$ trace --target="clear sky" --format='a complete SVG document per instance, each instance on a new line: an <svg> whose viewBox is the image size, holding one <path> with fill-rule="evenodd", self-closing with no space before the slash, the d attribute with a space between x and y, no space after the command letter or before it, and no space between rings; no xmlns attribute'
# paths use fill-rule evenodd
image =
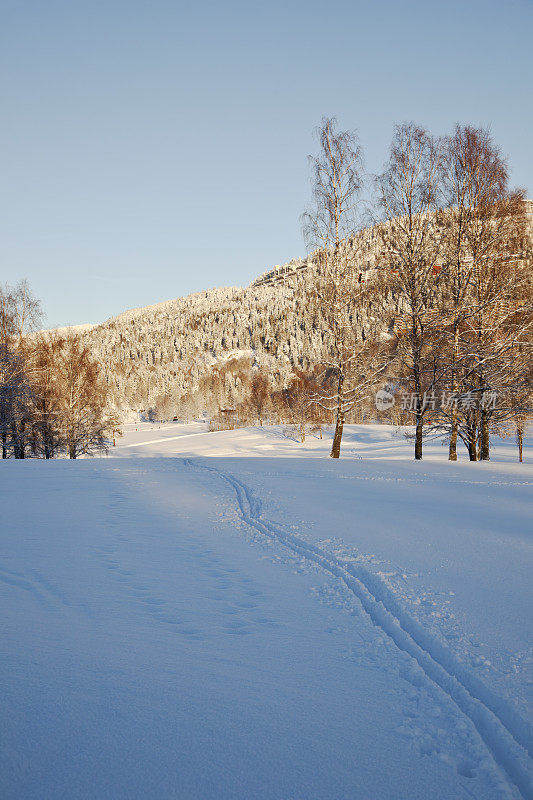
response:
<svg viewBox="0 0 533 800"><path fill-rule="evenodd" d="M101 321L129 307L141 306L214 286L246 285L265 268L304 253L299 217L311 196L307 155L315 149L312 131L323 115L337 115L341 127L358 129L370 173L381 169L395 123L413 119L437 133L448 133L457 121L489 126L511 163L513 182L533 194L533 0L375 0L196 2L165 0L0 0L0 153L0 282L28 278L46 313L48 326Z"/></svg>

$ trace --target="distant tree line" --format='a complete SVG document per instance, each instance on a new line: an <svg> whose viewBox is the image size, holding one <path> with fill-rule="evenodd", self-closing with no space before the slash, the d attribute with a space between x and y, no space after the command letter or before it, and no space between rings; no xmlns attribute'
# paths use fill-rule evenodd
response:
<svg viewBox="0 0 533 800"><path fill-rule="evenodd" d="M106 385L100 377L100 368L77 338L46 333L35 333L42 317L39 302L34 298L26 282L22 281L16 287L0 286L0 443L2 459L35 457L48 459L64 455L74 459L83 454L90 454L106 448L108 436L116 425L115 418L108 410L108 395Z"/></svg>

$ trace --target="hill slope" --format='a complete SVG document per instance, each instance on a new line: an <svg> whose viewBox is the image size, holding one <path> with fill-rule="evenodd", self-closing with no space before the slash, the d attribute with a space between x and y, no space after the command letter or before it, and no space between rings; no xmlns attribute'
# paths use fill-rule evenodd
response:
<svg viewBox="0 0 533 800"><path fill-rule="evenodd" d="M234 407L242 398L242 375L253 366L261 366L270 376L273 389L284 388L294 368L306 370L324 359L324 344L320 311L309 302L305 287L317 267L312 255L307 261L294 260L263 273L247 288L217 288L142 308L128 310L102 324L80 332L80 337L100 362L117 408L138 410L146 409L165 398L177 409L185 396L191 397L205 381L211 380L214 370L223 364L219 402L220 406ZM362 231L350 240L362 272L370 274L379 267L379 238L375 227ZM398 310L396 302L391 297L383 327L389 326ZM359 309L353 322L360 326L365 325L365 313ZM435 231L443 229L444 225L437 213L434 219ZM381 314L384 307L374 308L370 304L367 314ZM533 203L528 201L528 211L533 232Z"/></svg>

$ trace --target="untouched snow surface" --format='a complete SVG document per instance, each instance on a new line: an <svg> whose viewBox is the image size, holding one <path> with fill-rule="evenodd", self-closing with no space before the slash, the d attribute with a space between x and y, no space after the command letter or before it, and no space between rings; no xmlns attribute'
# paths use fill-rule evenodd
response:
<svg viewBox="0 0 533 800"><path fill-rule="evenodd" d="M411 445L386 426L349 426L341 461L327 459L330 435L299 444L277 427L213 433L198 425L132 425L109 457L76 461L0 463L1 521L0 593L2 606L0 798L178 798L182 800L413 800L417 798L532 798L531 667L532 465L517 465L513 443L498 442L490 464L448 463L439 441L427 444L423 463L412 462Z"/></svg>

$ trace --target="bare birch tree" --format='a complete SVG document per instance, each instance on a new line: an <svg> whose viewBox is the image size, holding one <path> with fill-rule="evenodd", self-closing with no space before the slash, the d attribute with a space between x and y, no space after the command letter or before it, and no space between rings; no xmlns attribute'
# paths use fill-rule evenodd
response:
<svg viewBox="0 0 533 800"><path fill-rule="evenodd" d="M501 390L511 382L519 384L523 359L518 356L517 348L525 345L524 338L531 326L531 304L530 277L522 263L527 236L524 192L508 190L508 166L487 130L470 126L456 126L454 134L447 140L445 180L447 210L443 230L443 269L442 296L443 324L448 332L449 374L449 389L453 395L460 391L474 393L477 409L469 408L462 425L469 438L467 444L471 459L476 460L478 453L483 460L489 459L489 421L496 411L480 401L488 390ZM456 443L460 424L457 405L452 403L449 415L449 460L457 460Z"/></svg>
<svg viewBox="0 0 533 800"><path fill-rule="evenodd" d="M32 386L32 421L34 448L35 454L48 459L53 458L60 450L62 445L61 426L61 402L60 389L61 383L58 379L58 364L64 343L64 339L55 335L45 335L36 336L29 357Z"/></svg>
<svg viewBox="0 0 533 800"><path fill-rule="evenodd" d="M40 303L33 297L27 281L23 280L14 287L0 285L0 430L2 458L6 458L11 454L16 458L24 458L26 453L26 437L30 422L29 402L32 394L32 390L26 357L28 348L24 343L24 335L37 327L41 317Z"/></svg>
<svg viewBox="0 0 533 800"><path fill-rule="evenodd" d="M398 308L396 323L395 350L400 376L405 379L413 402L410 410L415 420L415 459L421 459L424 415L431 406L433 393L442 375L440 356L442 328L437 307L440 279L439 271L440 241L435 228L435 213L440 199L442 172L442 143L424 129L412 123L406 123L396 127L385 170L375 181L378 205L381 210L383 222L377 229L381 240L380 255L381 277L396 300Z"/></svg>
<svg viewBox="0 0 533 800"><path fill-rule="evenodd" d="M100 379L98 364L91 358L87 348L83 347L73 336L62 340L55 359L56 377L59 399L59 409L62 440L69 457L74 460L81 454L90 454L96 451L106 449L106 437L116 426L117 420L106 411L106 390Z"/></svg>
<svg viewBox="0 0 533 800"><path fill-rule="evenodd" d="M353 368L361 353L357 351L354 314L357 307L357 295L363 296L366 287L358 282L358 254L351 240L356 228L357 203L363 184L363 165L362 152L355 131L337 131L335 119L324 118L317 132L319 143L319 155L310 157L314 180L314 208L303 216L304 234L308 245L317 249L313 257L316 269L311 282L304 282L304 296L319 307L326 357L325 364L332 374L333 390L317 398L326 407L335 412L335 429L330 456L339 459L346 412L353 406L357 387L352 382Z"/></svg>
<svg viewBox="0 0 533 800"><path fill-rule="evenodd" d="M262 427L264 417L269 405L272 389L270 382L267 376L258 371L253 374L250 383L249 405L260 425Z"/></svg>

